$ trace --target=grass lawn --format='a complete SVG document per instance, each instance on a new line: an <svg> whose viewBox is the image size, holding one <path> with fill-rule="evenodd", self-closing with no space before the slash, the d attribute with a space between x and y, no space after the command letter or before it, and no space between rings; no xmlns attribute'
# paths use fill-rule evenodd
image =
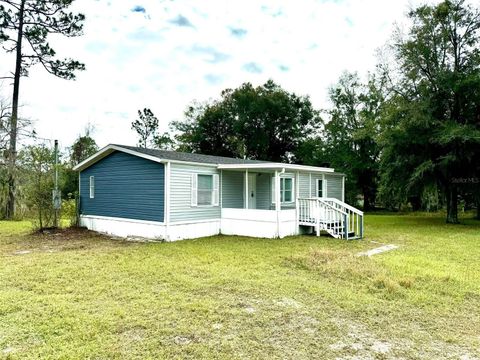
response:
<svg viewBox="0 0 480 360"><path fill-rule="evenodd" d="M432 358L473 359L480 358L480 221L468 220L459 226L446 225L441 216L371 215L365 219L367 238L361 242L309 236L272 240L222 236L172 243L134 243L115 240L91 232L71 230L58 234L32 235L27 222L0 222L0 358L26 359L51 358L71 359L140 358L238 358L269 359L354 358L361 359ZM369 258L353 256L358 252L379 246L376 242L400 245L398 249Z"/></svg>

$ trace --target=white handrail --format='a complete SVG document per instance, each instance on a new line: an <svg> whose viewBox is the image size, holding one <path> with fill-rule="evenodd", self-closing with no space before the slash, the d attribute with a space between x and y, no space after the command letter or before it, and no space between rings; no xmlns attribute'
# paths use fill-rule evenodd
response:
<svg viewBox="0 0 480 360"><path fill-rule="evenodd" d="M310 197L312 198L299 198L299 200L311 200L320 202L326 206L332 209L340 212L345 215L348 215L346 211L336 208L324 200L329 200L326 198Z"/></svg>
<svg viewBox="0 0 480 360"><path fill-rule="evenodd" d="M365 214L360 210L359 210L354 207L339 200L335 198L319 198L326 201L330 201L335 203L353 212L362 216Z"/></svg>
<svg viewBox="0 0 480 360"><path fill-rule="evenodd" d="M354 237L363 237L363 212L334 198L328 198L311 197L307 198L297 198L298 219L299 225L306 225L315 227L318 235L320 235L320 230L325 230L335 237L349 239L352 232Z"/></svg>

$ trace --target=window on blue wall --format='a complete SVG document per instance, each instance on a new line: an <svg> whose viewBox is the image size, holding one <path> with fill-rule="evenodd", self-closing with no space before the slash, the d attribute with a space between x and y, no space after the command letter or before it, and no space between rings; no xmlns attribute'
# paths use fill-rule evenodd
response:
<svg viewBox="0 0 480 360"><path fill-rule="evenodd" d="M213 179L213 175L206 175L198 174L197 203L199 205L213 205L213 192L214 188Z"/></svg>
<svg viewBox="0 0 480 360"><path fill-rule="evenodd" d="M89 194L91 199L93 199L95 195L95 181L94 176L90 176L89 179Z"/></svg>

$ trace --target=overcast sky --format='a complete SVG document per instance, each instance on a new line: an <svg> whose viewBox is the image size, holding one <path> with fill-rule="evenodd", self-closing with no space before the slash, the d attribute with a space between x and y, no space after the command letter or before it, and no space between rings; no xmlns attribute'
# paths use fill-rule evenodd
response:
<svg viewBox="0 0 480 360"><path fill-rule="evenodd" d="M268 0L212 0L204 1L184 0L172 1L150 0L77 0L72 10L81 11L86 15L84 36L73 39L52 39L52 45L60 56L70 56L85 63L87 70L78 74L76 82L57 79L47 74L39 67L32 69L30 78L22 78L21 91L22 115L33 119L39 136L52 139L58 138L62 146L69 146L90 122L95 128L94 136L101 147L109 143L136 144L136 136L129 127L139 108L150 107L159 119L162 130L166 130L170 121L182 119L185 108L193 100L203 101L218 96L222 89L236 87L247 81L258 85L271 78L287 90L303 95L309 95L317 109L328 105L327 90L344 70L357 71L362 75L374 68L377 61L376 49L384 45L391 35L394 23L402 20L410 6L417 3L413 0L335 0ZM0 74L5 74L14 67L14 59L1 53ZM3 93L10 95L10 87L4 82Z"/></svg>

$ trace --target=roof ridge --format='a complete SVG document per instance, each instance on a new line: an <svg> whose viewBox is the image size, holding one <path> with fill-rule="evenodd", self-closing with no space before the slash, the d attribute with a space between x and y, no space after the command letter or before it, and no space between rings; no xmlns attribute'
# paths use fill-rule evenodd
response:
<svg viewBox="0 0 480 360"><path fill-rule="evenodd" d="M246 159L223 156L203 154L196 153L190 152L183 152L170 150L166 150L147 148L118 144L108 144L111 146L115 146L146 154L153 156L174 160L197 162L201 163L207 160L209 161L206 163L217 164L234 164L257 163L271 163L270 161L250 159Z"/></svg>
<svg viewBox="0 0 480 360"><path fill-rule="evenodd" d="M119 144L110 144L112 145L127 148L138 150L144 150L160 152L175 153L181 154L196 155L210 157L223 158L227 159L242 160L252 161L265 162L271 162L271 161L252 159L246 158L232 157L221 155L215 155L199 153L182 151L173 150L169 150L150 148L144 148L136 146L132 146Z"/></svg>

